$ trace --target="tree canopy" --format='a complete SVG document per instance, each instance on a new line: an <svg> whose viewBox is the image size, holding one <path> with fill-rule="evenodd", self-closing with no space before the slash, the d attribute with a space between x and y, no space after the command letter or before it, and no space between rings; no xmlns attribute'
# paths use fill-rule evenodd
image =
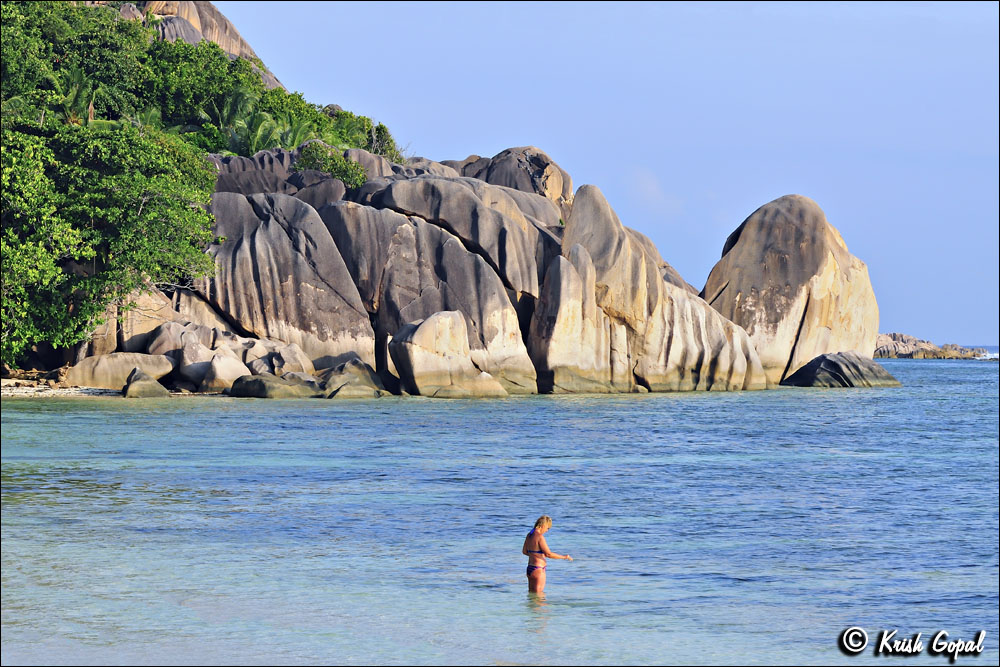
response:
<svg viewBox="0 0 1000 667"><path fill-rule="evenodd" d="M218 45L205 41L197 45L157 40L155 30L142 21L123 20L112 6L90 7L68 2L5 2L0 5L0 63L2 91L2 362L13 366L32 345L42 342L64 347L87 339L111 303L127 306L130 295L152 284L174 284L209 273L214 266L205 251L212 240L212 218L207 209L216 175L204 152L245 154L276 147L293 148L313 138L337 148L362 148L399 162L403 158L386 126L331 105L321 107L282 89L266 90L252 62L228 56ZM332 169L351 170L333 155L322 163Z"/></svg>

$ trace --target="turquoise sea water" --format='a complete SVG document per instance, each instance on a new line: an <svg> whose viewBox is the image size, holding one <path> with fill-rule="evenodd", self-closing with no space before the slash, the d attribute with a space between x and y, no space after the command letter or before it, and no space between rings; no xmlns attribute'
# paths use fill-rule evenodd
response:
<svg viewBox="0 0 1000 667"><path fill-rule="evenodd" d="M902 389L518 398L487 401L388 399L367 402L242 400L228 398L4 400L2 406L2 655L8 663L432 663L886 663L867 650L855 658L839 652L836 638L847 626L865 627L874 646L879 629L898 629L898 637L947 630L954 639L986 630L985 653L958 664L998 663L998 365L990 362L889 360L883 364L906 385ZM542 512L555 518L548 545L575 561L549 561L545 600L527 594L521 539ZM925 653L915 661L949 664Z"/></svg>

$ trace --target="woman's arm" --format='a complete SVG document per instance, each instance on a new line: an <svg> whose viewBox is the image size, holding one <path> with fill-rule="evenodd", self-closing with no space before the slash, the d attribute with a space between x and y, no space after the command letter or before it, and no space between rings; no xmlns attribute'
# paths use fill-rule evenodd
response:
<svg viewBox="0 0 1000 667"><path fill-rule="evenodd" d="M550 551L545 540L543 536L541 536L539 542L540 550L542 551L545 557L549 558L558 559L562 559L572 561L572 557L568 555L560 555L554 552Z"/></svg>
<svg viewBox="0 0 1000 667"><path fill-rule="evenodd" d="M528 539L529 538L525 537L522 548L522 554L524 555L528 555L527 544Z"/></svg>

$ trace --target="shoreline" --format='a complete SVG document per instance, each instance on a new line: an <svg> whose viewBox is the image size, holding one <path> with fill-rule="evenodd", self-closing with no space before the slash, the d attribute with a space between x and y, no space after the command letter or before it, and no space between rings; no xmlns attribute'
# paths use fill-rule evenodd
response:
<svg viewBox="0 0 1000 667"><path fill-rule="evenodd" d="M2 387L0 387L0 398L40 399L55 398L123 398L122 390L78 386L66 387L45 379L37 380L10 378L4 378ZM883 358L879 361L908 361L931 362L972 361L998 362L996 355L986 357L960 358L911 358L901 357ZM214 392L171 391L167 398L186 397L229 397L226 393ZM595 394L604 396L611 394Z"/></svg>

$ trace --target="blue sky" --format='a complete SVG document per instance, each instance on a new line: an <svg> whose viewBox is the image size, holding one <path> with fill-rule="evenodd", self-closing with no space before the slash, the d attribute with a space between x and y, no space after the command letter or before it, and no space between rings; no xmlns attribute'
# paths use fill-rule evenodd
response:
<svg viewBox="0 0 1000 667"><path fill-rule="evenodd" d="M334 103L384 122L410 154L441 160L495 154L510 146L535 145L549 153L573 177L574 185L597 184L626 224L648 235L686 280L701 289L727 237L755 208L784 194L797 193L816 199L855 255L867 263L880 310L882 332L899 331L940 343L995 344L1000 340L997 287L1000 282L998 107L998 3L751 3L614 3L251 3L215 2L284 84L315 103Z"/></svg>

